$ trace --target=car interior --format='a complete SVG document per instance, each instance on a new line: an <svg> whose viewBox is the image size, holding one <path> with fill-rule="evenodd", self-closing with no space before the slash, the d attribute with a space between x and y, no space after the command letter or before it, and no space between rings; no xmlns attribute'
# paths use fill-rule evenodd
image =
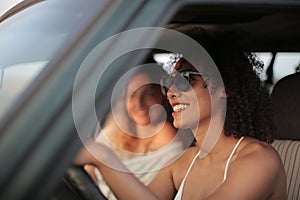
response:
<svg viewBox="0 0 300 200"><path fill-rule="evenodd" d="M276 83L270 96L271 97L274 113L275 121L277 129L276 133L277 135L277 140L273 141L273 145L276 149L280 155L285 167L287 176L287 187L288 199L298 199L300 195L299 194L300 184L299 180L300 172L300 159L299 155L300 151L300 136L299 131L300 125L300 109L299 105L300 99L299 91L300 87L300 74L299 72L289 75L281 79Z"/></svg>
<svg viewBox="0 0 300 200"><path fill-rule="evenodd" d="M300 2L292 0L280 1L265 0L261 1L198 1L192 0L190 1L180 1L174 4L168 16L168 20L162 20L162 27L182 32L195 28L198 29L203 29L209 32L214 33L229 31L234 35L239 45L243 47L245 51L270 54L270 62L265 64L265 68L263 82L269 87L271 102L274 109L274 114L276 126L276 137L272 145L278 152L281 158L285 168L287 176L287 200L294 200L300 199L300 107L300 95L299 91L300 87L300 74L299 70L300 60L299 56L297 66L281 66L283 70L287 67L291 67L295 70L288 75L276 80L274 66L275 66L278 53L300 53ZM81 167L71 166L67 170L52 195L52 199L106 199L99 189L85 171ZM16 11L12 10L7 15L0 17L0 22L7 17L14 15ZM39 2L40 0L32 1L21 9ZM153 52L149 55L146 55L147 59L152 56Z"/></svg>
<svg viewBox="0 0 300 200"><path fill-rule="evenodd" d="M300 136L299 132L300 128L300 108L299 104L300 100L300 72L292 74L283 78L277 82L274 81L273 74L273 67L277 52L300 52L300 11L300 5L296 6L282 5L270 5L266 4L257 6L253 5L241 4L232 10L233 5L227 4L221 5L208 3L207 6L191 4L181 7L165 27L171 29L184 32L193 28L200 28L212 32L229 31L234 34L238 42L246 51L255 52L270 52L272 55L271 61L266 68L266 77L263 81L270 86L270 96L274 109L274 114L276 121L276 139L272 144L282 158L287 175L287 184L288 200L296 199L300 199ZM81 195L95 194L94 199L99 198L95 192L86 192L92 188L92 191L98 188L89 187L89 188L79 189L75 186ZM87 175L82 172L73 174L71 169L65 178L71 176L82 177Z"/></svg>

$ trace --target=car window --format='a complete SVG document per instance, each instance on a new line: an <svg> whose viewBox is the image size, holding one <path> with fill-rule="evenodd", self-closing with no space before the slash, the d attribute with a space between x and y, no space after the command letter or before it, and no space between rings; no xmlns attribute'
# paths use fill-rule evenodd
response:
<svg viewBox="0 0 300 200"><path fill-rule="evenodd" d="M2 115L4 111L8 108L12 101L24 88L28 86L28 85L31 81L42 69L45 65L46 65L47 61L35 61L37 62L24 63L12 65L5 68L1 68L0 77L1 75L0 90L0 116Z"/></svg>
<svg viewBox="0 0 300 200"><path fill-rule="evenodd" d="M75 33L90 19L92 12L94 8L92 3L79 4L72 0L66 0L62 1L56 0L51 0L47 1L42 1L12 16L1 22L0 27L1 36L0 39L0 52L6 52L0 54L0 118L9 107L15 99L28 85L56 54L60 53L62 49L68 45L68 41L75 37ZM104 1L98 0L99 5Z"/></svg>
<svg viewBox="0 0 300 200"><path fill-rule="evenodd" d="M272 85L270 87L271 90L275 84L282 78L286 76L294 73L298 70L300 63L300 53L298 52L279 52L275 54L274 62L273 66L271 66L273 69ZM266 72L271 62L273 55L271 52L256 52L255 54L257 55L264 64L264 68L260 75L261 80L264 81L268 78Z"/></svg>

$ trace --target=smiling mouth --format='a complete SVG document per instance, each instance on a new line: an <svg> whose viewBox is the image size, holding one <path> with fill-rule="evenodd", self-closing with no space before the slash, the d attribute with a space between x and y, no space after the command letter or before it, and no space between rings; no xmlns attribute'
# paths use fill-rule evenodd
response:
<svg viewBox="0 0 300 200"><path fill-rule="evenodd" d="M186 109L188 106L187 104L178 104L173 106L173 111L175 112L179 112Z"/></svg>

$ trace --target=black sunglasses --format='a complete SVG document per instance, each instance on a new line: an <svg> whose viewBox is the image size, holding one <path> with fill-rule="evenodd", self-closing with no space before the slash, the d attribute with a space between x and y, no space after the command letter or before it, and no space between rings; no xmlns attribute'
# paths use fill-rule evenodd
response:
<svg viewBox="0 0 300 200"><path fill-rule="evenodd" d="M180 91L186 91L191 87L190 82L190 75L198 75L202 76L202 74L198 72L190 71L184 71L180 72L174 72L169 75L170 76L163 77L160 81L161 88L162 92L165 96L167 96L167 92L172 85L174 84L175 87Z"/></svg>

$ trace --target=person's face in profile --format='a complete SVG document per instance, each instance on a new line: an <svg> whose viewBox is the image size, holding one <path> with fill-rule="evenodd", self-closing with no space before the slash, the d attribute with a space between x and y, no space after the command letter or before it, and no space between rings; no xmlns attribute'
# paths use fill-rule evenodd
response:
<svg viewBox="0 0 300 200"><path fill-rule="evenodd" d="M186 79L185 83L190 85L185 90L176 87L176 84L172 84L167 93L168 98L170 103L173 108L174 126L177 128L190 128L193 130L202 125L207 125L211 117L211 105L209 92L201 75L193 74L199 72L192 65L183 59L179 60L173 70L174 74L178 73L191 72L187 78L185 74L181 77Z"/></svg>
<svg viewBox="0 0 300 200"><path fill-rule="evenodd" d="M159 85L151 83L150 77L146 74L138 74L133 77L128 85L127 90L127 97L126 95L127 103L127 107L128 113L131 118L137 125L144 126L160 122L162 120L163 112L165 112L163 106L162 107L163 97Z"/></svg>

